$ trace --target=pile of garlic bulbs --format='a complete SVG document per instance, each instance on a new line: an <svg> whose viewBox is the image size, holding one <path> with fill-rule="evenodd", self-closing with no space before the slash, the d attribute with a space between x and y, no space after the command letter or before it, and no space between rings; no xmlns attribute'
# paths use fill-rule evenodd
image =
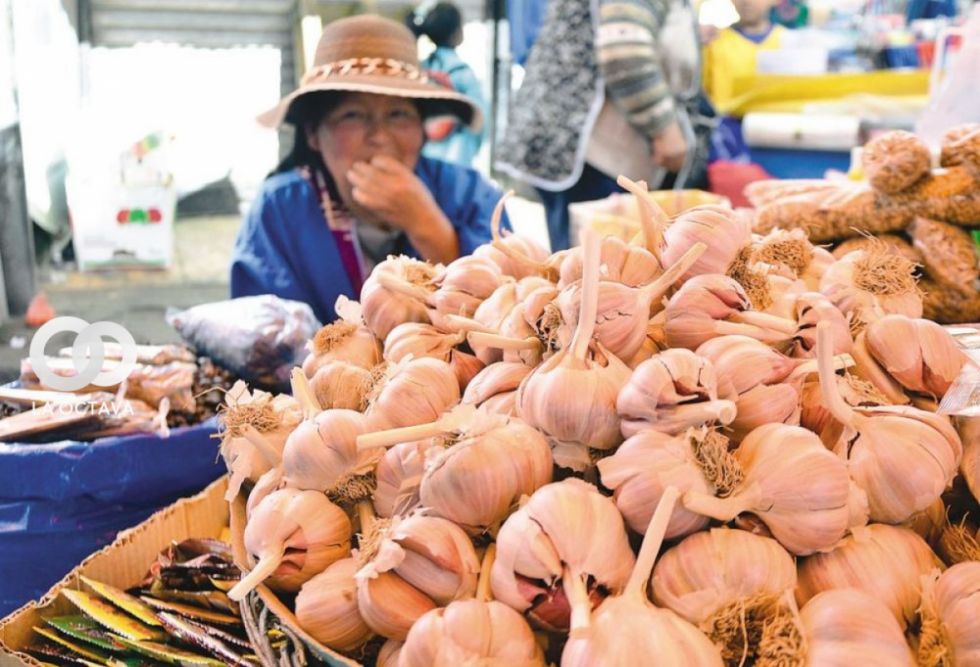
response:
<svg viewBox="0 0 980 667"><path fill-rule="evenodd" d="M640 235L630 242L585 231L583 247L550 255L528 240L499 232L500 204L491 243L445 267L394 256L380 264L365 285L362 301L338 303L343 318L320 332L302 369L294 371L292 398L230 393L226 452L249 503L244 539L250 571L229 594L238 601L261 583L293 600L299 625L323 646L362 663L393 665L762 665L978 665L980 646L980 561L980 418L952 420L937 413L938 404L968 359L945 329L919 317L918 294L894 299L887 286L914 278L904 274L863 281L851 268L876 260L859 253L835 260L796 231L753 236L740 215L721 207L694 208L671 220L650 204ZM646 202L643 188L624 182Z"/></svg>

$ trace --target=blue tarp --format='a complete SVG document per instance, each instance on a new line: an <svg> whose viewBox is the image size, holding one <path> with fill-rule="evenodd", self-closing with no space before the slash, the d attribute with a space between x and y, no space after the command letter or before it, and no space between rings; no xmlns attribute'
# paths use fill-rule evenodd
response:
<svg viewBox="0 0 980 667"><path fill-rule="evenodd" d="M167 439L150 434L103 439L88 443L68 441L37 445L0 443L0 618L30 600L40 596L87 556L111 542L118 531L141 522L163 506L197 492L226 471L218 456L218 440L210 437L217 431L215 420L197 426L175 429Z"/></svg>

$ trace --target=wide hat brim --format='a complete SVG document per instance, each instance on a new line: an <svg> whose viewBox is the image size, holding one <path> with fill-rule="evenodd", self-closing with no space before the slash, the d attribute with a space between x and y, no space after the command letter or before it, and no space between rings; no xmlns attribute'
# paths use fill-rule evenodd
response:
<svg viewBox="0 0 980 667"><path fill-rule="evenodd" d="M274 107L258 116L258 121L267 127L276 128L283 123L292 121L289 115L293 102L304 95L319 92L357 92L425 100L444 102L448 113L455 115L473 131L477 131L482 127L483 119L480 107L466 96L438 85L426 80L408 79L374 74L350 75L302 85L295 91L285 97Z"/></svg>

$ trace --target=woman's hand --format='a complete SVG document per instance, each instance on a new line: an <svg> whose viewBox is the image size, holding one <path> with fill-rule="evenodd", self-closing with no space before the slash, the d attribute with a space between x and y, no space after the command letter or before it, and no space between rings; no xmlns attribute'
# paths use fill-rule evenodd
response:
<svg viewBox="0 0 980 667"><path fill-rule="evenodd" d="M663 129L652 141L653 160L657 165L665 168L671 172L676 173L681 170L687 157L687 142L676 119Z"/></svg>
<svg viewBox="0 0 980 667"><path fill-rule="evenodd" d="M422 181L402 162L387 156L376 156L369 162L356 162L346 175L352 187L352 197L356 205L370 217L382 223L401 229L406 232L412 244L427 261L447 263L458 257L458 241L455 231Z"/></svg>

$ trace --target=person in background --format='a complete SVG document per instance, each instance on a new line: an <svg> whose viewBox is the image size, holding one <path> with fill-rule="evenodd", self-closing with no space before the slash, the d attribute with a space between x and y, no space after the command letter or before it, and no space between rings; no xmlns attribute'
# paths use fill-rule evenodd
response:
<svg viewBox="0 0 980 667"><path fill-rule="evenodd" d="M335 319L334 305L339 295L357 299L363 282L373 266L391 254L404 254L434 262L448 263L491 239L490 219L501 194L473 169L420 156L424 141L423 124L426 118L451 112L472 128L480 126L481 112L474 102L429 80L419 65L415 38L402 24L367 14L327 24L317 48L313 67L305 74L300 87L259 119L268 126L290 123L297 129L292 152L267 179L240 229L233 252L230 281L232 297L269 294L308 303L322 323Z"/></svg>
<svg viewBox="0 0 980 667"><path fill-rule="evenodd" d="M740 18L733 26L719 31L717 35L704 49L704 88L713 105L723 110L727 104L737 96L738 81L754 77L757 71L758 51L780 49L782 37L786 29L771 22L770 13L779 0L732 0Z"/></svg>
<svg viewBox="0 0 980 667"><path fill-rule="evenodd" d="M689 185L697 142L691 119L698 108L699 76L698 39L690 6L682 0L550 0L542 27L528 58L524 82L514 98L496 166L509 175L535 187L545 207L552 252L567 248L571 241L569 203L601 199L621 190L615 181L621 173L635 180L646 180L653 189L665 183L666 172L676 173L675 186Z"/></svg>
<svg viewBox="0 0 980 667"><path fill-rule="evenodd" d="M462 61L456 50L463 40L462 19L459 9L451 2L425 2L406 17L406 23L417 37L425 36L435 44L435 50L422 62L422 66L432 78L449 88L465 95L479 106L486 117L487 107L480 83L471 67ZM425 156L466 165L470 165L477 154L484 137L484 131L475 131L451 116L428 119L426 126L427 143L422 150Z"/></svg>

